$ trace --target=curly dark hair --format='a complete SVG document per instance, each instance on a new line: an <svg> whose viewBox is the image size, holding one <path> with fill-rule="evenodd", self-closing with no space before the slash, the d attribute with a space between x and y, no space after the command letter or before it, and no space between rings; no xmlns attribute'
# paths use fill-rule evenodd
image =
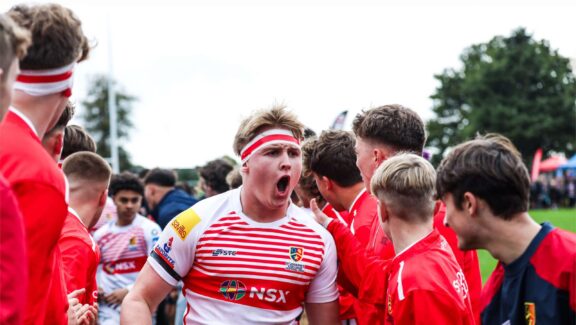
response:
<svg viewBox="0 0 576 325"><path fill-rule="evenodd" d="M112 196L116 195L119 191L126 190L133 191L143 196L144 194L144 186L143 182L139 179L137 175L129 172L121 172L123 173L113 175L110 183L109 190L109 194Z"/></svg>
<svg viewBox="0 0 576 325"><path fill-rule="evenodd" d="M30 31L32 38L32 44L28 49L26 56L20 62L20 68L25 69L36 70L58 68L69 64L73 62L80 62L87 58L90 48L88 40L82 30L82 23L74 13L69 9L57 4L41 4L37 5L18 5L10 9L7 13L17 24Z"/></svg>

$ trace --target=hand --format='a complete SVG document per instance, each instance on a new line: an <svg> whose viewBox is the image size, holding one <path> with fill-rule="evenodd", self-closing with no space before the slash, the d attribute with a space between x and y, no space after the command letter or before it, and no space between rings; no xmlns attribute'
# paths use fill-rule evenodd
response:
<svg viewBox="0 0 576 325"><path fill-rule="evenodd" d="M117 289L112 292L108 294L104 295L104 301L110 304L116 304L120 305L125 297L128 293L130 291L126 288L119 288L121 289Z"/></svg>
<svg viewBox="0 0 576 325"><path fill-rule="evenodd" d="M319 209L315 199L310 200L310 207L313 213L314 218L318 223L324 227L325 227L329 226L327 225L333 220L327 216Z"/></svg>
<svg viewBox="0 0 576 325"><path fill-rule="evenodd" d="M74 291L67 295L69 306L67 313L68 315L68 325L92 325L96 324L97 309L97 305L93 306L86 304L82 305L77 297L85 293L85 289L83 288Z"/></svg>

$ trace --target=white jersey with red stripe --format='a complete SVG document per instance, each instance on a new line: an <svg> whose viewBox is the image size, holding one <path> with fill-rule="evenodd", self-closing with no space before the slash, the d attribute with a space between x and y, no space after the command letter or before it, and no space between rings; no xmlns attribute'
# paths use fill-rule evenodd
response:
<svg viewBox="0 0 576 325"><path fill-rule="evenodd" d="M164 230L148 261L155 271L169 284L176 285L180 279L184 282L184 293L188 304L184 320L185 324L248 324L259 323L292 324L301 315L303 303L324 303L338 300L338 294L335 282L337 272L335 244L330 234L313 220L307 212L292 204L288 208L286 216L279 220L269 223L256 222L243 214L240 201L241 188L203 200L174 218Z"/></svg>
<svg viewBox="0 0 576 325"><path fill-rule="evenodd" d="M111 221L103 226L94 234L94 238L100 249L101 253L101 258L97 273L97 284L107 294L112 292L117 289L131 287L134 283L140 270L144 265L158 238L161 231L160 227L152 221L138 214L130 225L121 227L116 224L116 221ZM120 309L120 305L111 305L101 302L99 304L99 321L103 324L107 322L119 324Z"/></svg>

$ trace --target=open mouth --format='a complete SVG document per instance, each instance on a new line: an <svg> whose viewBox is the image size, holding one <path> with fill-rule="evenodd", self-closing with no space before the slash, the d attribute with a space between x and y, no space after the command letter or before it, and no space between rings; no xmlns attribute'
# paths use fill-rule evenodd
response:
<svg viewBox="0 0 576 325"><path fill-rule="evenodd" d="M286 190L288 186L290 179L290 177L288 176L284 176L280 178L280 179L277 183L277 188L279 192L284 193Z"/></svg>

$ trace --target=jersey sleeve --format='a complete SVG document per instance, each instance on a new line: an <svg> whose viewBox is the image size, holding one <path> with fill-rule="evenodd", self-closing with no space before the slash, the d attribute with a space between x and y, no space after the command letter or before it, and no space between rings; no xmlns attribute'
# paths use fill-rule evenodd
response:
<svg viewBox="0 0 576 325"><path fill-rule="evenodd" d="M325 303L337 300L339 296L336 285L337 265L336 247L333 238L328 235L324 237L325 245L325 253L319 271L311 282L306 297L306 303Z"/></svg>
<svg viewBox="0 0 576 325"><path fill-rule="evenodd" d="M53 263L55 258L55 250L67 212L67 207L64 196L53 187L35 182L22 182L15 185L13 189L19 203L24 221L25 227L28 261L29 280L26 309L32 311L25 316L25 323L41 322L46 312L49 296L37 293L38 288L48 288L53 277L61 275L54 273Z"/></svg>
<svg viewBox="0 0 576 325"><path fill-rule="evenodd" d="M200 227L198 224L202 222L201 218L192 207L177 216L168 223L161 234L159 239L151 253L148 262L161 278L171 285L175 286L189 271L192 266L194 260L197 241L200 235Z"/></svg>
<svg viewBox="0 0 576 325"><path fill-rule="evenodd" d="M358 240L345 225L339 222L334 221L329 224L327 228L334 238L336 243L340 268L344 275L347 281L343 281L353 287L348 291L357 292L361 288L365 274L372 274L367 272L367 268L374 269L380 272L390 263L367 255L365 247Z"/></svg>
<svg viewBox="0 0 576 325"><path fill-rule="evenodd" d="M62 263L67 292L68 293L78 289L90 287L91 281L88 277L89 266L92 264L90 259L94 256L92 249L80 240L73 237L66 237L59 240L59 245L61 253ZM83 304L88 303L82 299L80 302Z"/></svg>

